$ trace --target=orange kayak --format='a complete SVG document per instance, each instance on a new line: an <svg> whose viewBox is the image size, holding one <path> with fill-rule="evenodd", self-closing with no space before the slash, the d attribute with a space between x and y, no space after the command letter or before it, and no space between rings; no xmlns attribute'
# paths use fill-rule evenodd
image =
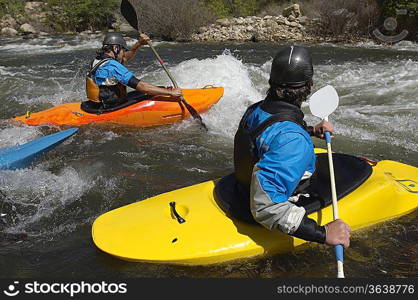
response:
<svg viewBox="0 0 418 300"><path fill-rule="evenodd" d="M81 102L66 103L40 112L33 113L29 112L25 115L12 118L28 125L52 124L57 125L81 125L93 123L109 123L142 127L146 127L173 123L187 119L191 116L188 110L181 104L168 96L156 96L147 100L136 102L130 105L114 111L108 112L99 111L96 113L87 112L81 108ZM224 93L224 88L211 86L199 89L182 89L184 98L197 112L203 113L209 110L211 106L218 102Z"/></svg>

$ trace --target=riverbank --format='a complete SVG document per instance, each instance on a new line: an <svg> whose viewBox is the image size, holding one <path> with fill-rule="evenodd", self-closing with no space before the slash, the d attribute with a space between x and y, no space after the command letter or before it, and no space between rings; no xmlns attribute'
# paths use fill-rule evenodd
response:
<svg viewBox="0 0 418 300"><path fill-rule="evenodd" d="M331 43L354 44L361 42L371 42L376 40L374 39L365 37L349 35L337 36L328 36L317 33L317 29L320 25L318 19L298 18L288 18L281 16L268 16L260 17L254 16L246 17L218 19L215 23L201 28L187 39L178 40L177 42L301 42L313 44L327 42ZM60 32L48 30L39 30L40 26L27 23L21 25L17 23L18 30L9 26L5 27L1 27L5 23L3 18L3 23L0 22L0 30L2 37L26 36L35 36L76 35L99 34L106 31L99 31L87 30L80 32L71 32L73 31ZM129 24L120 21L114 24L114 28L109 28L107 32L118 31L125 33L133 32Z"/></svg>
<svg viewBox="0 0 418 300"><path fill-rule="evenodd" d="M171 39L161 39L166 41L215 43L224 42L256 42L279 43L301 43L312 44L327 43L355 45L359 43L393 44L394 41L385 42L384 38L379 38L374 32L374 25L365 31L353 30L355 22L345 24L346 29L343 34L331 33L324 18L303 16L299 4L293 4L274 15L239 17L234 17L218 19L211 24L194 29L188 35ZM120 14L119 10L115 10L112 14L112 20L105 29L99 30L92 28L84 28L78 31L71 31L64 27L53 27L48 19L50 15L47 11L45 2L26 2L21 13L13 15L7 14L0 18L0 37L14 37L21 36L31 38L41 36L72 35L82 35L101 34L105 32L119 31L128 34L134 34L133 29ZM153 38L158 40L160 35L146 31ZM389 34L389 38L396 37Z"/></svg>
<svg viewBox="0 0 418 300"><path fill-rule="evenodd" d="M287 17L281 15L277 16L266 16L262 17L252 16L246 17L218 19L214 24L199 28L199 31L191 36L191 41L196 42L227 42L231 41L242 42L294 42L317 43L329 42L334 43L355 44L361 42L370 42L374 39L365 37L352 35L328 36L321 33L321 23L320 19L310 19L304 16L296 17L293 14Z"/></svg>
<svg viewBox="0 0 418 300"><path fill-rule="evenodd" d="M338 36L333 35L329 36L323 34L321 18L309 18L301 14L299 6L295 4L283 11L283 15L269 15L262 17L254 16L218 19L212 24L201 27L187 38L183 38L177 42L290 42L319 43L328 42L332 43L355 44L361 42L372 42L372 37L357 36L350 34ZM0 20L0 36L6 37L23 36L42 36L62 34L75 35L98 34L105 31L87 30L79 32L56 30L47 25L47 15L44 10L44 4L41 2L26 2L24 9L24 14L13 16L5 14ZM116 13L115 20L106 31L120 31L126 33L132 32L133 29L125 21L122 16Z"/></svg>

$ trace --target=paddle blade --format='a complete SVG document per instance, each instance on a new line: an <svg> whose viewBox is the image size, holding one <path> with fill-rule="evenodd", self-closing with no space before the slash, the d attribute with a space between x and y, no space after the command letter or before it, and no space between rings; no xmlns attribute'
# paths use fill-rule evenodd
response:
<svg viewBox="0 0 418 300"><path fill-rule="evenodd" d="M197 111L189 104L186 101L183 97L181 97L181 101L186 107L192 116L192 117L196 119L203 128L207 131L208 131L208 129L206 125L204 123L201 117Z"/></svg>
<svg viewBox="0 0 418 300"><path fill-rule="evenodd" d="M326 119L331 113L333 113L338 106L339 102L339 98L337 92L333 86L328 85L316 91L309 99L309 104L310 110L313 115L322 119Z"/></svg>
<svg viewBox="0 0 418 300"><path fill-rule="evenodd" d="M121 8L121 13L126 20L132 27L138 31L139 31L138 20L137 14L135 9L131 3L127 0L122 0L120 10Z"/></svg>

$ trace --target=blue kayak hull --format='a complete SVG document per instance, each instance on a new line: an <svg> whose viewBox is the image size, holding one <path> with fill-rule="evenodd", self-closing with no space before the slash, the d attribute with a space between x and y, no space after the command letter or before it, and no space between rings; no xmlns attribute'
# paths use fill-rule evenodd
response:
<svg viewBox="0 0 418 300"><path fill-rule="evenodd" d="M77 132L79 128L72 128L39 138L24 144L6 148L0 150L0 170L12 170L24 168L28 167L31 164L37 159L47 152L51 150L63 142Z"/></svg>

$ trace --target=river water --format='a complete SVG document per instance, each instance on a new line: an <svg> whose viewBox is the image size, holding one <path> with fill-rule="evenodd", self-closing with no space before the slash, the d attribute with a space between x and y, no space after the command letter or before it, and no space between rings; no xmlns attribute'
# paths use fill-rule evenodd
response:
<svg viewBox="0 0 418 300"><path fill-rule="evenodd" d="M157 42L156 47L182 88L202 87L208 84L225 87L224 98L202 117L209 129L208 133L203 132L195 122L190 120L169 126L141 129L114 126L105 128L91 125L81 127L77 134L27 169L0 172L0 189L4 195L0 203L1 211L8 215L0 222L0 231L7 233L27 233L27 239L17 242L0 240L0 278L71 277L93 278L102 276L141 277L335 277L335 265L331 248L315 244L305 251L267 258L252 259L205 267L187 267L125 262L102 253L93 244L90 231L95 218L112 209L168 191L225 175L232 170L233 136L245 107L250 103L261 100L265 94L272 58L280 45L256 43L236 44L184 44ZM308 46L315 63L314 90L331 83L340 94L340 106L330 118L337 134L333 140L333 150L379 160L388 159L418 166L418 44L402 42L393 46L381 46L370 43L351 46L338 46L330 44ZM63 128L52 126L31 127L17 124L8 120L13 116L48 108L60 104L84 99L84 77L89 63L100 44L101 35L70 37L16 38L0 39L0 148L25 142ZM417 257L418 246L417 213L398 218L353 234L352 245L346 252L345 271L348 277L416 277L418 269ZM128 66L137 76L157 85L170 85L169 80L154 59L149 47L143 47ZM305 109L307 122L311 124L318 121ZM314 143L323 147L323 140Z"/></svg>

